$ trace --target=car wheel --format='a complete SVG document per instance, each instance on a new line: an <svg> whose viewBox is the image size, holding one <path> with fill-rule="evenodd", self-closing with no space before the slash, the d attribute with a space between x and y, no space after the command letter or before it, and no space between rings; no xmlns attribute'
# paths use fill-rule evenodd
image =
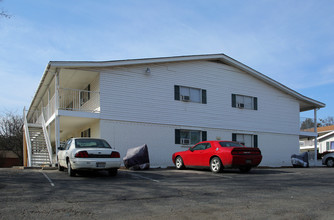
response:
<svg viewBox="0 0 334 220"><path fill-rule="evenodd" d="M328 158L326 162L327 167L333 167L334 166L334 162L333 158Z"/></svg>
<svg viewBox="0 0 334 220"><path fill-rule="evenodd" d="M177 169L184 169L185 167L183 163L183 159L179 156L177 157L176 157L175 161L175 165Z"/></svg>
<svg viewBox="0 0 334 220"><path fill-rule="evenodd" d="M118 169L114 168L115 169L110 169L108 170L109 176L116 176L118 172Z"/></svg>
<svg viewBox="0 0 334 220"><path fill-rule="evenodd" d="M76 174L74 170L72 169L70 161L68 159L67 163L67 167L68 173L69 176L74 177Z"/></svg>
<svg viewBox="0 0 334 220"><path fill-rule="evenodd" d="M211 171L215 173L219 173L222 172L223 168L222 162L221 161L219 157L213 157L210 162L210 167Z"/></svg>
<svg viewBox="0 0 334 220"><path fill-rule="evenodd" d="M239 168L242 173L246 173L250 171L251 169L251 167L241 167Z"/></svg>

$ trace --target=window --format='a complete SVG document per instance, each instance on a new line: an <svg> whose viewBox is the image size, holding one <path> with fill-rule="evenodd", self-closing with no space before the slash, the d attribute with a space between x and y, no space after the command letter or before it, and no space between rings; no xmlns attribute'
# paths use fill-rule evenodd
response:
<svg viewBox="0 0 334 220"><path fill-rule="evenodd" d="M111 147L105 140L97 139L76 139L75 142L75 147L78 148L111 148Z"/></svg>
<svg viewBox="0 0 334 220"><path fill-rule="evenodd" d="M332 150L334 150L334 141L330 141L332 142L326 142L326 149L327 151Z"/></svg>
<svg viewBox="0 0 334 220"><path fill-rule="evenodd" d="M67 151L69 149L71 145L72 139L71 139L67 141L65 148Z"/></svg>
<svg viewBox="0 0 334 220"><path fill-rule="evenodd" d="M81 131L81 137L91 137L91 129L90 128L86 130L85 129L82 133Z"/></svg>
<svg viewBox="0 0 334 220"><path fill-rule="evenodd" d="M88 84L88 86L82 91L80 91L80 104L81 106L89 100L90 100L90 84Z"/></svg>
<svg viewBox="0 0 334 220"><path fill-rule="evenodd" d="M232 136L232 141L238 142L239 143L247 147L258 147L258 137L257 135L247 134L239 134L233 133Z"/></svg>
<svg viewBox="0 0 334 220"><path fill-rule="evenodd" d="M199 142L208 140L207 139L207 133L206 131L192 130L187 130L175 129L175 144L189 145L193 145Z"/></svg>
<svg viewBox="0 0 334 220"><path fill-rule="evenodd" d="M257 105L257 97L246 96L242 95L232 94L232 107L237 108L246 109L257 110L258 106Z"/></svg>
<svg viewBox="0 0 334 220"><path fill-rule="evenodd" d="M201 89L188 87L175 85L174 88L174 99L186 102L194 102L198 103L207 104L206 91L207 90Z"/></svg>

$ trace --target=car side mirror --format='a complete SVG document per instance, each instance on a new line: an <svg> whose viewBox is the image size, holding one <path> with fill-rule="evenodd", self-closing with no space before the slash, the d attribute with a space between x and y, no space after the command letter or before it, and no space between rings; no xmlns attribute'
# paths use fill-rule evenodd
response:
<svg viewBox="0 0 334 220"><path fill-rule="evenodd" d="M192 147L189 148L189 149L192 153L194 151Z"/></svg>

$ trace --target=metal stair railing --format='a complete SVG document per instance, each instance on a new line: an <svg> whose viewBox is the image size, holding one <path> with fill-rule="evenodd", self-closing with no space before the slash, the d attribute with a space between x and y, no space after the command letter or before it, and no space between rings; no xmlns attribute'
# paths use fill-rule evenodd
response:
<svg viewBox="0 0 334 220"><path fill-rule="evenodd" d="M24 106L23 114L24 122L24 130L25 136L27 147L27 153L28 157L27 166L30 167L31 167L32 164L31 163L32 153L31 142L29 133L27 120L26 115L26 111Z"/></svg>
<svg viewBox="0 0 334 220"><path fill-rule="evenodd" d="M48 133L46 127L45 118L44 120L43 110L41 114L42 127L44 135L44 138L47 146L50 162L52 164L53 164L52 151L52 149Z"/></svg>

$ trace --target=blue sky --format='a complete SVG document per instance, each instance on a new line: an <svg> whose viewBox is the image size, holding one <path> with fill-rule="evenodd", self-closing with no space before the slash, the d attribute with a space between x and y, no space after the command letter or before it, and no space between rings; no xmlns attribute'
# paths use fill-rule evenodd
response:
<svg viewBox="0 0 334 220"><path fill-rule="evenodd" d="M1 0L0 8L13 16L9 19L0 18L0 84L2 91L0 98L0 112L13 111L20 114L24 106L28 108L48 62L58 60L107 60L216 53L223 53L278 81L304 95L325 103L327 107L317 112L320 118L334 115L334 102L333 98L334 78L334 1L329 0L208 0L58 0ZM313 110L300 115L313 118Z"/></svg>

